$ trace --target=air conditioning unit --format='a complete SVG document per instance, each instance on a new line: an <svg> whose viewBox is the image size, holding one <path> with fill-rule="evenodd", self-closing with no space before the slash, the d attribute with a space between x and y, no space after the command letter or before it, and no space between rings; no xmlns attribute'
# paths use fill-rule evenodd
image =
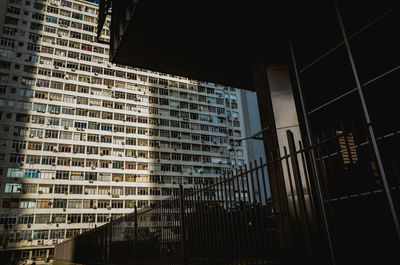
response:
<svg viewBox="0 0 400 265"><path fill-rule="evenodd" d="M98 73L95 73L95 76L98 76Z"/></svg>
<svg viewBox="0 0 400 265"><path fill-rule="evenodd" d="M70 128L68 126L64 126L64 129L67 130Z"/></svg>
<svg viewBox="0 0 400 265"><path fill-rule="evenodd" d="M93 209L97 209L97 206L93 206Z"/></svg>
<svg viewBox="0 0 400 265"><path fill-rule="evenodd" d="M58 245L58 240L57 239L53 239L52 242L52 244L56 245L57 243Z"/></svg>
<svg viewBox="0 0 400 265"><path fill-rule="evenodd" d="M107 210L111 210L111 207L109 206L108 205Z"/></svg>
<svg viewBox="0 0 400 265"><path fill-rule="evenodd" d="M49 221L48 220L47 225L51 225L51 222Z"/></svg>
<svg viewBox="0 0 400 265"><path fill-rule="evenodd" d="M89 183L93 183L94 181L91 179L90 178Z"/></svg>
<svg viewBox="0 0 400 265"><path fill-rule="evenodd" d="M58 37L62 37L62 36L61 32L59 32L57 33Z"/></svg>
<svg viewBox="0 0 400 265"><path fill-rule="evenodd" d="M94 170L97 168L93 166L92 165L91 169Z"/></svg>
<svg viewBox="0 0 400 265"><path fill-rule="evenodd" d="M27 228L31 228L31 224L27 224Z"/></svg>
<svg viewBox="0 0 400 265"><path fill-rule="evenodd" d="M86 195L88 195L88 192L86 191L83 193Z"/></svg>
<svg viewBox="0 0 400 265"><path fill-rule="evenodd" d="M43 245L44 241L43 243L43 240L38 240L37 243L39 245Z"/></svg>
<svg viewBox="0 0 400 265"><path fill-rule="evenodd" d="M75 68L72 68L71 71L74 72L76 71Z"/></svg>
<svg viewBox="0 0 400 265"><path fill-rule="evenodd" d="M57 69L60 68L56 65L54 65L54 69Z"/></svg>
<svg viewBox="0 0 400 265"><path fill-rule="evenodd" d="M118 194L114 194L113 193L112 198L119 198L119 195Z"/></svg>

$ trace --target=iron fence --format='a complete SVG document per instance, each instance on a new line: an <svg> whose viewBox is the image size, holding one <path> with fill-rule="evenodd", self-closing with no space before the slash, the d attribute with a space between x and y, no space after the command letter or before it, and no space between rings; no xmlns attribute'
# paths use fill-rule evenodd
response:
<svg viewBox="0 0 400 265"><path fill-rule="evenodd" d="M172 196L149 208L141 209L119 219L80 235L57 246L55 253L56 260L87 264L226 264L345 264L353 258L348 256L350 252L355 255L354 259L360 259L358 248L374 243L374 251L383 251L388 260L398 257L397 251L389 251L391 247L397 247L399 243L395 236L380 237L377 242L373 242L375 233L381 235L379 229L395 231L389 217L370 215L368 220L360 220L364 222L376 222L381 227L366 230L367 237L352 236L351 231L362 225L351 226L355 220L349 220L350 211L357 211L353 207L385 207L382 184L378 182L379 174L374 168L374 160L368 139L359 143L351 133L340 132L335 136L322 141L316 139L316 144L311 146L299 142L295 144L292 133L287 131L288 147L281 150L283 155L267 162L261 160L252 162L247 166L232 170L229 174L219 176L213 183L201 184L185 188L181 184ZM395 196L399 196L399 178L397 173L390 185L391 189ZM392 162L393 172L397 172L398 160ZM344 239L350 241L354 244L346 244ZM393 136L399 136L397 131ZM365 253L366 258L371 253Z"/></svg>

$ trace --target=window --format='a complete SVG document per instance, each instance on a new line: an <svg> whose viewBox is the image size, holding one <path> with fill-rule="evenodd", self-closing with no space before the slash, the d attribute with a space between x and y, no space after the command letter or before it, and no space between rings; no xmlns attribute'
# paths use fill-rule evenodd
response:
<svg viewBox="0 0 400 265"><path fill-rule="evenodd" d="M69 171L56 171L56 179L60 179L67 180L69 179ZM68 191L66 190L62 192L59 193L64 193ZM64 186L66 186L65 184Z"/></svg>
<svg viewBox="0 0 400 265"><path fill-rule="evenodd" d="M19 215L18 220L18 224L32 224L34 219L34 215L32 214L21 214L23 215Z"/></svg>
<svg viewBox="0 0 400 265"><path fill-rule="evenodd" d="M36 214L35 220L35 224L45 224L49 222L50 222L50 214Z"/></svg>
<svg viewBox="0 0 400 265"><path fill-rule="evenodd" d="M68 214L67 218L67 222L70 223L81 223L81 214Z"/></svg>
<svg viewBox="0 0 400 265"><path fill-rule="evenodd" d="M66 232L66 238L72 238L80 234L80 229L67 229Z"/></svg>
<svg viewBox="0 0 400 265"><path fill-rule="evenodd" d="M97 222L101 223L104 222L109 222L110 220L110 215L108 214L97 214Z"/></svg>
<svg viewBox="0 0 400 265"><path fill-rule="evenodd" d="M82 194L83 190L83 186L79 185L71 185L69 190L71 194Z"/></svg>
<svg viewBox="0 0 400 265"><path fill-rule="evenodd" d="M5 186L4 192L7 193L20 193L21 191L22 184L21 186L21 184L13 183L6 183Z"/></svg>
<svg viewBox="0 0 400 265"><path fill-rule="evenodd" d="M64 239L65 237L65 230L63 229L56 229L54 230L50 230L50 239ZM63 216L63 219L57 217L58 215L53 215L52 218L52 223L65 223L65 215L61 215ZM53 221L53 216L55 216L56 219Z"/></svg>
<svg viewBox="0 0 400 265"><path fill-rule="evenodd" d="M68 208L75 209L81 209L82 207L82 200L78 199L70 199L68 202Z"/></svg>
<svg viewBox="0 0 400 265"><path fill-rule="evenodd" d="M36 208L51 208L51 206L52 204L50 199L38 199L36 204Z"/></svg>
<svg viewBox="0 0 400 265"><path fill-rule="evenodd" d="M82 217L82 223L91 223L95 222L95 214L83 214Z"/></svg>
<svg viewBox="0 0 400 265"><path fill-rule="evenodd" d="M34 230L33 235L33 240L44 240L49 238L49 231L47 230Z"/></svg>
<svg viewBox="0 0 400 265"><path fill-rule="evenodd" d="M47 14L46 18L46 22L57 24L58 23L58 19L56 17L48 16Z"/></svg>
<svg viewBox="0 0 400 265"><path fill-rule="evenodd" d="M53 208L66 208L67 206L67 200L65 199L54 199L53 202Z"/></svg>

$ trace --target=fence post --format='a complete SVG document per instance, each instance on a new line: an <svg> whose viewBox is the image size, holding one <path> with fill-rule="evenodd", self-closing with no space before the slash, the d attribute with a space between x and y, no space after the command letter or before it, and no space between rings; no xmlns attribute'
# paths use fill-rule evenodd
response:
<svg viewBox="0 0 400 265"><path fill-rule="evenodd" d="M137 206L135 203L134 208L134 234L133 251L133 255L134 255L133 259L134 265L137 265L137 255L136 246L137 238L138 232L137 234L138 226L137 219L138 221L137 214Z"/></svg>
<svg viewBox="0 0 400 265"><path fill-rule="evenodd" d="M182 265L186 265L187 264L186 260L185 249L185 221L184 214L185 216L184 207L184 192L182 184L180 184L179 187L179 206L180 226L180 240L181 246L180 253L181 263Z"/></svg>
<svg viewBox="0 0 400 265"><path fill-rule="evenodd" d="M301 177L302 178L300 170L299 163L297 156L295 143L293 134L290 130L286 130L289 149L289 154L292 168L296 194L293 194L294 198L294 204L297 200L299 215L300 222L299 226L302 231L298 231L303 236L305 248L308 258L312 261L313 257L312 253L312 249L309 236L309 226L310 224L308 218L307 208L304 191Z"/></svg>

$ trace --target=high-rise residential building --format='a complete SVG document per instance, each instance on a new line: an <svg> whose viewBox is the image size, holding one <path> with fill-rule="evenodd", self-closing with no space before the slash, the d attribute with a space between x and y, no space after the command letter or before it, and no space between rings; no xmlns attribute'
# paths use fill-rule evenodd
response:
<svg viewBox="0 0 400 265"><path fill-rule="evenodd" d="M193 184L208 183L236 166L241 166L247 162L246 142L235 142L235 150L228 152L228 143L245 136L245 116L242 106L242 95L238 89L195 80L108 63L108 29L104 27L101 38L104 43L96 43L97 4L91 1L71 0L67 1L9 0L6 7L0 45L0 251L9 253L11 249L15 257L44 259L51 257L54 244L122 216L133 211L134 205L140 208L153 204L177 191L179 183L188 188Z"/></svg>

